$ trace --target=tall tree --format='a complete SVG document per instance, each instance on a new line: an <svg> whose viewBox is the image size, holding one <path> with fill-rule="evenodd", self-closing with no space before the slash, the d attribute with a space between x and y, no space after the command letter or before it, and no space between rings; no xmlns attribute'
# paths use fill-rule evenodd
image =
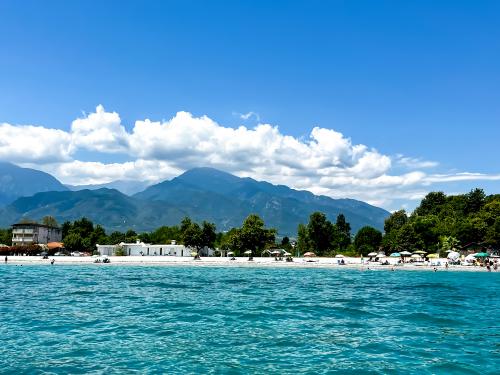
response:
<svg viewBox="0 0 500 375"><path fill-rule="evenodd" d="M297 245L296 245L299 252L299 253L303 254L308 251L310 250L309 244L309 240L307 231L307 227L303 224L299 224L298 226L297 233Z"/></svg>
<svg viewBox="0 0 500 375"><path fill-rule="evenodd" d="M258 215L252 214L245 219L241 228L234 230L231 234L229 241L233 249L237 250L240 254L245 251L250 250L254 256L255 255L265 249L269 245L273 245L275 241L276 229L266 229L264 222Z"/></svg>
<svg viewBox="0 0 500 375"><path fill-rule="evenodd" d="M387 235L388 234L392 231L397 231L403 227L408 221L408 217L405 210L394 211L385 221L384 226L384 231Z"/></svg>
<svg viewBox="0 0 500 375"><path fill-rule="evenodd" d="M335 226L337 230L337 242L340 250L345 250L351 243L351 228L350 223L347 222L343 214L338 214Z"/></svg>
<svg viewBox="0 0 500 375"><path fill-rule="evenodd" d="M474 189L466 195L466 209L467 213L473 213L477 212L484 206L486 198L484 191L481 189L477 188L475 189Z"/></svg>
<svg viewBox="0 0 500 375"><path fill-rule="evenodd" d="M377 251L382 241L382 233L376 229L369 226L365 226L358 231L355 237L354 242L354 247L358 253L365 256L371 252Z"/></svg>
<svg viewBox="0 0 500 375"><path fill-rule="evenodd" d="M335 229L333 224L327 219L325 214L320 212L314 212L310 217L309 222L307 226L307 236L310 243L312 247L314 252L319 255L324 255L329 251L333 250L333 241L335 237Z"/></svg>

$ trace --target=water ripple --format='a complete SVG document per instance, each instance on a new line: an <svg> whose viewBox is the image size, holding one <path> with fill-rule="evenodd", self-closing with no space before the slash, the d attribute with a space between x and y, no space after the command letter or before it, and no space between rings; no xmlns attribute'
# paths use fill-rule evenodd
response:
<svg viewBox="0 0 500 375"><path fill-rule="evenodd" d="M3 319L0 329L0 373L72 373L117 374L126 373L287 374L326 374L334 372L349 374L495 374L500 366L500 277L497 273L421 272L361 272L357 270L170 267L2 266L0 272L4 283L1 295L0 312Z"/></svg>

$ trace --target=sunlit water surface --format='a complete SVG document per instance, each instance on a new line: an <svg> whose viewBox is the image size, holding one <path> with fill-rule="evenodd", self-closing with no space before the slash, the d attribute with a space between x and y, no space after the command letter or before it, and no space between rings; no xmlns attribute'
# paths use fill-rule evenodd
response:
<svg viewBox="0 0 500 375"><path fill-rule="evenodd" d="M395 271L367 271L336 269L297 269L115 266L2 266L0 272L3 287L0 296L0 373L111 373L284 374L322 374L334 372L360 374L412 373L417 374L500 374L500 273Z"/></svg>

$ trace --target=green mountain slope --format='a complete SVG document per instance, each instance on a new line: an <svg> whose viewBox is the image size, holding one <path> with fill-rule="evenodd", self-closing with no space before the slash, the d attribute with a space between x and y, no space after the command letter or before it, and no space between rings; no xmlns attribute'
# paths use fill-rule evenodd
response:
<svg viewBox="0 0 500 375"><path fill-rule="evenodd" d="M346 199L337 200L303 191L297 191L284 186L278 186L248 178L241 178L211 168L198 168L189 171L171 180L154 185L131 197L112 189L48 192L38 193L31 197L20 198L0 211L0 227L6 227L23 218L38 220L47 215L53 216L60 222L86 217L110 230L126 230L130 228L139 231L148 231L163 225L177 225L186 215L196 221L207 220L215 223L221 232L240 225L251 212L261 216L269 227L277 228L280 235L295 235L299 223L307 223L310 214L315 211L324 212L330 220L335 221L337 215L343 213L351 224L354 233L363 226L368 225L381 229L385 218L390 214L386 211L356 200Z"/></svg>

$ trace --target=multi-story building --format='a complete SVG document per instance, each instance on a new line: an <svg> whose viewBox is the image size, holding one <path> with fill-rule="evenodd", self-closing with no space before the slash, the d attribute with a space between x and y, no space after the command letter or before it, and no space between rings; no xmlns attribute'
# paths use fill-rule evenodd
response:
<svg viewBox="0 0 500 375"><path fill-rule="evenodd" d="M12 245L15 246L38 244L46 244L50 242L60 242L62 239L62 232L60 228L34 223L18 223L12 225Z"/></svg>

